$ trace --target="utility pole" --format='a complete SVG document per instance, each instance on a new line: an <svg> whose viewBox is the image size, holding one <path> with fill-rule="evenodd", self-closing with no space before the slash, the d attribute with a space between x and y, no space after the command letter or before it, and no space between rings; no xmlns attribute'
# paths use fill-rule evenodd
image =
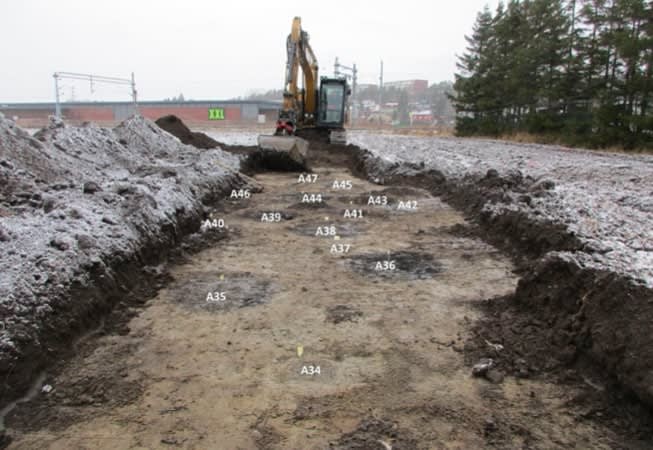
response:
<svg viewBox="0 0 653 450"><path fill-rule="evenodd" d="M334 65L334 74L336 77L343 76L352 81L352 91L351 95L352 111L350 121L353 125L354 120L357 116L356 103L358 69L355 63L351 67L345 66L339 63L338 57L336 57ZM342 72L343 69L346 72Z"/></svg>
<svg viewBox="0 0 653 450"><path fill-rule="evenodd" d="M61 117L60 95L58 81L59 77L58 73L55 72L53 75L54 79L55 89L55 116L57 117Z"/></svg>
<svg viewBox="0 0 653 450"><path fill-rule="evenodd" d="M127 85L131 87L131 92L134 108L134 112L137 112L137 94L134 74L132 71L130 79L111 77L96 75L65 72L56 72L53 74L55 86L55 114L57 117L61 117L61 109L59 89L59 79L67 79L89 81L91 86L92 91L94 87L94 83L98 82L108 84Z"/></svg>
<svg viewBox="0 0 653 450"><path fill-rule="evenodd" d="M131 72L131 83L132 97L134 108L134 112L138 111L137 96L137 92L135 83L135 79L134 72Z"/></svg>
<svg viewBox="0 0 653 450"><path fill-rule="evenodd" d="M384 72L383 65L383 59L382 61L381 59L380 64L379 86L378 99L379 107L381 107L383 103L383 70Z"/></svg>

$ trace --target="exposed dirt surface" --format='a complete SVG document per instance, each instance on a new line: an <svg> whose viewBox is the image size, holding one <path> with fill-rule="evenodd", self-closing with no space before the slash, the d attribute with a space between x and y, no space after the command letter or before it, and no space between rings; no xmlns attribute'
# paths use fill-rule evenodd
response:
<svg viewBox="0 0 653 450"><path fill-rule="evenodd" d="M646 423L614 423L602 419L593 387L572 377L565 384L530 369L528 378L513 377L510 365L495 354L498 335L481 335L486 328L478 328L489 298L503 298L514 293L518 282L512 262L474 234L461 214L424 190L403 189L392 194L415 200L419 207L396 214L397 205L359 205L364 217L344 218L355 199L381 193L385 188L351 176L365 161L343 150L319 159L336 167L312 163L318 178L315 183L298 183L297 174L256 174L263 191L246 200L223 202L209 217L223 219L230 232L203 227L206 238L219 233L219 240L169 270L172 281L120 328L96 334L83 343L75 357L50 371L43 382L50 387L13 411L7 418L12 449L54 448L314 449L468 449L650 448L652 441L644 434ZM261 211L282 212L306 193L329 195L328 209L296 208L293 221L252 221ZM384 261L389 255L401 263L385 270L411 275L387 278L359 273L347 262L379 254ZM327 237L293 232L294 224L354 225L358 233ZM472 377L470 366L489 353L499 362L486 376ZM333 189L333 180L352 180L352 189ZM486 350L474 347L480 336L489 339ZM513 352L506 338L504 352ZM264 301L248 302L256 296Z"/></svg>
<svg viewBox="0 0 653 450"><path fill-rule="evenodd" d="M173 115L167 115L156 120L156 124L164 130L180 139L182 143L187 144L200 149L210 149L218 147L219 143L204 133L191 131L179 118Z"/></svg>

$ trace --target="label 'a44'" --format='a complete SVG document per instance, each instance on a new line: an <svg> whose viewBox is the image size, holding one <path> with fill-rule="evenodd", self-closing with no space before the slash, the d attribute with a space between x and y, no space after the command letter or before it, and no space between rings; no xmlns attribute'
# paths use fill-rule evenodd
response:
<svg viewBox="0 0 653 450"><path fill-rule="evenodd" d="M322 195L320 194L310 194L304 193L302 196L302 203L321 203L323 202Z"/></svg>

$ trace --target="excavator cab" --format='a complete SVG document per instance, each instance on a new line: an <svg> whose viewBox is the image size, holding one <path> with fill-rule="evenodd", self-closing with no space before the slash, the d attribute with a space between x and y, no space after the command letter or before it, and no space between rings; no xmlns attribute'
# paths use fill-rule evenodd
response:
<svg viewBox="0 0 653 450"><path fill-rule="evenodd" d="M343 128L345 120L345 112L347 93L347 85L344 79L322 77L319 95L318 117L317 126L324 128Z"/></svg>
<svg viewBox="0 0 653 450"><path fill-rule="evenodd" d="M346 133L344 129L344 124L347 119L346 106L347 108L347 98L351 93L345 78L334 78L322 77L319 92L319 100L316 127L329 130L329 141L332 143L342 144L346 143Z"/></svg>

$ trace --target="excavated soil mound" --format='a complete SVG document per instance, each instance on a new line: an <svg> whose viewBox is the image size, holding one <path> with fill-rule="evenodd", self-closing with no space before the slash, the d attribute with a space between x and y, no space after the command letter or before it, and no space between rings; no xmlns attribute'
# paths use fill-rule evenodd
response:
<svg viewBox="0 0 653 450"><path fill-rule="evenodd" d="M179 118L173 115L167 115L156 120L155 123L161 128L180 139L181 142L202 149L210 149L218 147L219 143L204 133L191 131Z"/></svg>

